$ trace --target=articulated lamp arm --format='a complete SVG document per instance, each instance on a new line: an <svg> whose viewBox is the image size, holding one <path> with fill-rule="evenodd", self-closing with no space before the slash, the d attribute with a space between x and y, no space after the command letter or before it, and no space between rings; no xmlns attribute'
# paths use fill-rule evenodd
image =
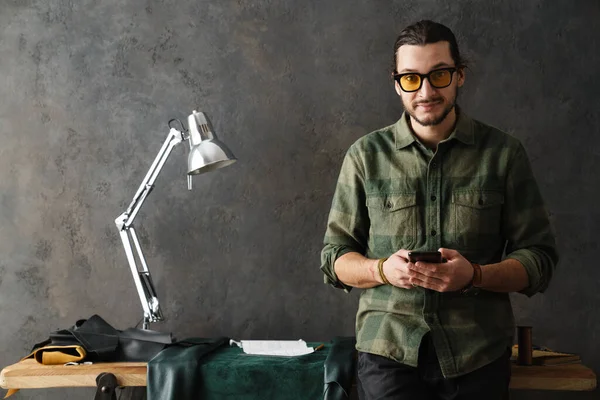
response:
<svg viewBox="0 0 600 400"><path fill-rule="evenodd" d="M172 127L165 141L126 211L114 220L119 231L134 281L142 306L144 314L143 323L143 329L147 329L150 322L158 322L164 319L149 270L133 225L134 220L145 200L154 187L154 183L167 159L175 146L185 140L183 133ZM133 242L141 268L137 266L131 242Z"/></svg>

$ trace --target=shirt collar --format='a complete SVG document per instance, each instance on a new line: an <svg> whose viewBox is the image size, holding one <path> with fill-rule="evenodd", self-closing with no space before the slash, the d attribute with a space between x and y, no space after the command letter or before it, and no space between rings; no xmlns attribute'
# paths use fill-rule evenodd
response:
<svg viewBox="0 0 600 400"><path fill-rule="evenodd" d="M473 120L460 110L457 105L457 111L458 119L454 130L445 141L456 139L465 144L470 145L474 144L474 133ZM396 148L398 150L408 146L417 140L416 139L408 122L409 116L405 111L402 116L393 126Z"/></svg>

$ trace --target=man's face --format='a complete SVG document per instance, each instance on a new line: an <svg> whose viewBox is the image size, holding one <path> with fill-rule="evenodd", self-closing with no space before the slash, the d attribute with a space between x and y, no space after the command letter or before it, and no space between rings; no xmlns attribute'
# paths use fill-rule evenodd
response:
<svg viewBox="0 0 600 400"><path fill-rule="evenodd" d="M413 92L406 92L402 90L398 82L395 82L395 88L402 100L404 108L414 121L424 126L439 125L454 108L459 88L464 84L464 74L462 68L452 74L452 82L447 88L436 88L432 86L428 79L423 79L421 88ZM409 72L416 72L422 74L426 74L433 70L441 68L456 67L450 53L450 46L448 42L444 41L421 46L415 45L402 45L397 52L397 72L401 74Z"/></svg>

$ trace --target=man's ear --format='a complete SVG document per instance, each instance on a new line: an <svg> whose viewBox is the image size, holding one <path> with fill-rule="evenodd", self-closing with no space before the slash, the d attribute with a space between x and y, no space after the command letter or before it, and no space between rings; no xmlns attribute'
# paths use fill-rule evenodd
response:
<svg viewBox="0 0 600 400"><path fill-rule="evenodd" d="M465 79L465 67L463 66L464 67L459 67L457 70L458 83L458 87L462 87L464 83Z"/></svg>
<svg viewBox="0 0 600 400"><path fill-rule="evenodd" d="M396 70L392 71L391 70L390 77L394 83L394 86L396 91L399 96L401 95L401 88L400 88L398 83L394 78L394 76L396 72Z"/></svg>
<svg viewBox="0 0 600 400"><path fill-rule="evenodd" d="M394 86L396 91L399 96L401 96L402 91L400 87L398 82L394 80Z"/></svg>

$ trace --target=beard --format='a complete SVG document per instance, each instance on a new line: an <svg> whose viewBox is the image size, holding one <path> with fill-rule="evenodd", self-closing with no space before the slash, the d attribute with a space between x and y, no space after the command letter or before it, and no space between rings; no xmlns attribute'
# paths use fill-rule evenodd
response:
<svg viewBox="0 0 600 400"><path fill-rule="evenodd" d="M428 99L424 101L412 102L412 108L407 106L403 98L402 100L405 111L409 114L409 116L422 126L433 126L441 124L450 113L455 106L458 95L458 89L450 102L448 102L446 106L439 115L433 115L425 119L417 117L416 113L414 111L417 105L422 104L434 103L439 101L443 101L443 98L438 96Z"/></svg>

